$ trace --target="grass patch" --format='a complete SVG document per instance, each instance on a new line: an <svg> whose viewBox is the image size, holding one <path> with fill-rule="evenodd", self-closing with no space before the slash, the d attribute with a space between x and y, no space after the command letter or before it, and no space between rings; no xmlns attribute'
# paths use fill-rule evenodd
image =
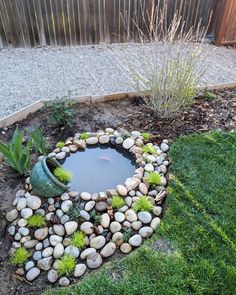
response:
<svg viewBox="0 0 236 295"><path fill-rule="evenodd" d="M236 230L235 223L236 201L235 185L236 173L236 133L225 133L214 132L206 134L186 136L179 139L172 145L170 152L174 177L170 183L170 193L168 197L168 205L163 222L155 235L138 250L123 259L104 266L101 270L86 277L74 287L45 292L45 294L68 295L102 295L106 294L149 295L159 294L164 295L187 295L191 294L206 295L234 295L236 288ZM156 239L168 240L175 250L170 251L152 250L151 246Z"/></svg>

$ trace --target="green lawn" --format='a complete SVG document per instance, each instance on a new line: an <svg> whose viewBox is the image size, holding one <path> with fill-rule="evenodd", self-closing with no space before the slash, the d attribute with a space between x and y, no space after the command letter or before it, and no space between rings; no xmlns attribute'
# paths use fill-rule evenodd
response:
<svg viewBox="0 0 236 295"><path fill-rule="evenodd" d="M170 155L173 163L172 170L174 175L169 186L170 193L168 197L167 208L162 224L158 229L155 235L138 250L121 260L112 262L97 272L85 277L81 282L74 287L49 291L44 294L65 295L73 295L77 294L90 295L136 294L145 295L153 294L162 295L202 294L209 295L223 294L228 295L236 295L236 182L236 133L222 133L214 132L209 134L185 136L179 139L171 146ZM154 242L161 239L167 241L171 244L168 251L158 251L152 246Z"/></svg>

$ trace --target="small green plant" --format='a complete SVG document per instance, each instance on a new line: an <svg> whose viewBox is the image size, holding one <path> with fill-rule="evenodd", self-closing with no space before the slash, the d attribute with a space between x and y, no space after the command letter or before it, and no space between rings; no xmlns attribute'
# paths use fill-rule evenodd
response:
<svg viewBox="0 0 236 295"><path fill-rule="evenodd" d="M152 154L156 154L156 150L152 145L146 144L148 145L144 145L142 148L142 153Z"/></svg>
<svg viewBox="0 0 236 295"><path fill-rule="evenodd" d="M34 214L36 215L32 215L28 220L28 226L33 228L37 228L42 227L46 225L46 222L45 217L39 214Z"/></svg>
<svg viewBox="0 0 236 295"><path fill-rule="evenodd" d="M51 107L52 109L52 120L59 126L71 126L72 124L75 112L74 107L73 109L74 104L69 98L65 97L52 103Z"/></svg>
<svg viewBox="0 0 236 295"><path fill-rule="evenodd" d="M32 138L32 144L35 150L38 154L45 155L47 151L46 145L46 141L44 136L43 135L42 130L39 128L38 128L34 130L36 131L30 133L30 137Z"/></svg>
<svg viewBox="0 0 236 295"><path fill-rule="evenodd" d="M98 225L99 224L101 219L101 215L99 213L98 214L96 210L95 210L91 212L91 217L93 220L94 225Z"/></svg>
<svg viewBox="0 0 236 295"><path fill-rule="evenodd" d="M30 253L23 247L19 247L19 249L18 247L12 256L11 255L10 261L12 265L23 266L24 264L30 256Z"/></svg>
<svg viewBox="0 0 236 295"><path fill-rule="evenodd" d="M158 185L160 183L161 179L160 174L156 171L152 171L154 172L149 172L145 178L146 182L152 185Z"/></svg>
<svg viewBox="0 0 236 295"><path fill-rule="evenodd" d="M76 247L80 249L82 249L86 246L85 237L86 236L83 232L79 231L75 232L72 236L71 241L71 245Z"/></svg>
<svg viewBox="0 0 236 295"><path fill-rule="evenodd" d="M120 134L123 139L124 140L130 137L130 133L128 131L124 131Z"/></svg>
<svg viewBox="0 0 236 295"><path fill-rule="evenodd" d="M83 219L80 214L81 208L80 209L80 205L78 202L76 203L72 206L70 208L68 212L69 213L67 213L71 220L78 221L78 222L82 220L83 220Z"/></svg>
<svg viewBox="0 0 236 295"><path fill-rule="evenodd" d="M141 135L145 141L147 141L151 139L152 135L152 134L146 132L142 132Z"/></svg>
<svg viewBox="0 0 236 295"><path fill-rule="evenodd" d="M60 182L67 183L71 180L73 175L72 174L70 171L68 171L61 167L57 167L54 171L53 174Z"/></svg>
<svg viewBox="0 0 236 295"><path fill-rule="evenodd" d="M118 209L125 205L125 202L123 198L117 195L118 196L113 196L111 200L111 204L113 208Z"/></svg>
<svg viewBox="0 0 236 295"><path fill-rule="evenodd" d="M80 135L80 139L85 140L89 138L89 133L85 132Z"/></svg>
<svg viewBox="0 0 236 295"><path fill-rule="evenodd" d="M64 255L62 259L58 261L58 271L59 275L65 275L69 276L74 270L76 265L76 260L73 256L69 255Z"/></svg>
<svg viewBox="0 0 236 295"><path fill-rule="evenodd" d="M204 99L208 101L211 101L216 99L217 97L215 94L209 91L206 91L203 95Z"/></svg>
<svg viewBox="0 0 236 295"><path fill-rule="evenodd" d="M19 132L18 128L15 129L15 130L10 144L6 144L0 143L0 151L3 155L5 159L7 165L8 165L15 170L21 175L25 174L24 173L27 169L29 165L30 161L30 151L32 143L31 139L28 142L24 147L23 144L23 133Z"/></svg>
<svg viewBox="0 0 236 295"><path fill-rule="evenodd" d="M63 148L65 145L66 144L62 141L61 141L57 143L56 146L58 148Z"/></svg>
<svg viewBox="0 0 236 295"><path fill-rule="evenodd" d="M133 210L137 212L144 211L151 211L153 209L153 205L150 201L147 196L141 196L135 203L133 209L135 209Z"/></svg>
<svg viewBox="0 0 236 295"><path fill-rule="evenodd" d="M128 242L130 238L131 237L133 232L131 228L125 227L125 229L124 227L122 232L123 234L123 238L124 242Z"/></svg>

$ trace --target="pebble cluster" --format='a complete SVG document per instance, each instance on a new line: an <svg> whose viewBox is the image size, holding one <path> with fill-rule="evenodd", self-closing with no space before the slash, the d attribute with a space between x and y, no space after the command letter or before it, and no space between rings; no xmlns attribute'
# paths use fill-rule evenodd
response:
<svg viewBox="0 0 236 295"><path fill-rule="evenodd" d="M49 156L61 160L67 156L90 145L101 144L111 144L121 146L135 156L137 167L133 176L126 179L125 184L118 184L114 189L96 193L80 192L69 191L58 197L45 199L34 195L30 183L30 178L26 179L25 189L19 190L16 194L13 204L15 208L6 214L6 218L10 223L8 227L8 232L14 239L10 252L11 256L17 249L22 246L30 251L31 256L23 267L17 269L16 274L25 276L28 281L32 281L39 276L42 271L47 271L47 278L50 283L58 282L60 286L70 285L71 277L58 275L58 262L65 254L69 254L75 258L77 262L73 274L75 278L83 276L87 269L95 269L101 266L106 259L115 253L117 249L126 254L141 245L145 239L151 236L160 223L160 216L162 212L161 204L166 192L167 181L165 175L169 164L166 153L169 149L168 140L164 140L160 145L145 142L140 132L134 131L123 134L111 128L106 128L105 130L91 135L85 140L81 139L78 133L73 137L67 139L64 147L55 149ZM146 211L136 212L134 206L138 199L145 194L153 205L151 212ZM44 216L47 221L47 225L41 228L33 229L27 226L29 217L37 214ZM85 236L86 248L80 249L71 244L71 236L77 231L82 231ZM155 186L148 184L145 179L147 172L157 171L160 175L160 183ZM120 195L126 203L120 208L116 209L111 206L111 200L114 195ZM154 154L143 153L142 148L145 143L156 149ZM79 220L70 216L69 211L76 205L79 209ZM94 212L100 218L94 219Z"/></svg>

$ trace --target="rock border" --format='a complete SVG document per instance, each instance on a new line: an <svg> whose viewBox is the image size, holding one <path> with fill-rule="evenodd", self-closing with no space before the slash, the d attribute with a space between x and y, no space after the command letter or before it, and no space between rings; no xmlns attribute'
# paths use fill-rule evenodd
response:
<svg viewBox="0 0 236 295"><path fill-rule="evenodd" d="M76 259L76 266L71 275L75 278L81 277L88 269L92 270L98 268L119 249L122 253L127 254L141 245L143 241L152 235L159 225L162 212L162 202L166 195L167 178L165 177L169 163L167 156L170 144L165 138L160 145L145 141L140 131L120 132L111 128L106 128L105 131L99 131L95 133L87 133L89 137L85 140L81 138L81 134L77 133L65 141L65 146L55 149L48 156L60 161L70 154L84 149L88 146L99 144L121 146L135 157L137 167L134 175L126 179L125 184L118 184L115 189L110 189L105 192L94 193L69 191L56 198L43 198L33 195L30 178L26 179L24 190L17 191L13 204L15 208L6 214L6 218L10 223L8 227L8 234L14 238L9 254L13 255L17 248L23 247L29 250L31 255L26 264L16 270L16 274L24 276L28 281L32 281L38 277L42 271L47 271L47 278L50 283L58 282L59 286L67 286L74 280L69 276L60 276L58 272L58 264L61 258L68 254ZM27 227L28 219L34 214L39 214L45 217L48 225L34 229ZM146 196L152 205L151 209L144 211L135 211L135 205L142 196ZM77 230L84 234L85 249L70 244L74 234ZM146 180L147 173L154 172L160 175L159 185L150 185ZM125 203L119 208L114 208L111 204L112 197L119 195ZM78 207L79 217L74 217L70 213L74 207ZM151 147L153 152L147 152L141 148L145 145ZM98 217L95 220L94 214Z"/></svg>

